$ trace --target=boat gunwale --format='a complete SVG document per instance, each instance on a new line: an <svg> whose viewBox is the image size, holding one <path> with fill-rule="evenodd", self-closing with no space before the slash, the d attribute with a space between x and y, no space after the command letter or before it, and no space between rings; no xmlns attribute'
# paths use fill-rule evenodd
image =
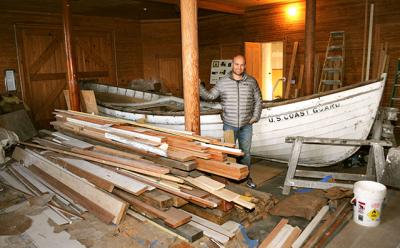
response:
<svg viewBox="0 0 400 248"><path fill-rule="evenodd" d="M294 103L317 98L337 93L364 86L371 84L377 83L386 79L382 78L379 78L381 79L374 79L366 81L348 85L340 88L331 90L329 91L317 93L311 95L299 97L294 99L290 99L284 100L277 102L271 102L263 101L263 109L268 108L280 106Z"/></svg>

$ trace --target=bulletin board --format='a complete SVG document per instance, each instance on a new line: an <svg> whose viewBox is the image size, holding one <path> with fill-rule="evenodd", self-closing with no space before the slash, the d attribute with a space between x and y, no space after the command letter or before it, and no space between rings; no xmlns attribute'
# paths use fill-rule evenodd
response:
<svg viewBox="0 0 400 248"><path fill-rule="evenodd" d="M212 60L211 66L210 83L211 84L216 84L219 79L220 79L229 73L232 69L232 60Z"/></svg>

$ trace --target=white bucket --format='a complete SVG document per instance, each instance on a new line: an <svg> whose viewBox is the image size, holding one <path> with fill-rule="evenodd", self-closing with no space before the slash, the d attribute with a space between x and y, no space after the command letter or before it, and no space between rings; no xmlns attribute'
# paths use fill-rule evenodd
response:
<svg viewBox="0 0 400 248"><path fill-rule="evenodd" d="M354 184L354 197L352 201L354 205L353 219L357 224L370 227L374 227L379 225L381 219L382 211L382 204L384 199L386 195L386 186L380 183L372 181L359 181Z"/></svg>

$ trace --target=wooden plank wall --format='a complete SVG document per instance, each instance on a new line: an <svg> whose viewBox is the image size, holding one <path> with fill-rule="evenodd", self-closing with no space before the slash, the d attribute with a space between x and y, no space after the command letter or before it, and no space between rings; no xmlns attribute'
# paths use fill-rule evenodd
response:
<svg viewBox="0 0 400 248"><path fill-rule="evenodd" d="M200 18L198 23L199 41L199 49L200 79L208 84L210 76L211 63L212 59L230 59L236 54L243 52L243 36L241 28L234 28L241 24L241 16L232 15L217 15L212 17ZM141 21L141 29L143 52L143 66L144 78L149 79L160 79L160 75L163 74L160 65L160 61L170 61L175 58L181 61L181 39L180 20L158 20L154 21ZM165 90L172 92L175 95L180 95L181 91L177 90L182 86L175 88L167 85L169 83L163 82L167 86ZM179 70L179 83L182 84L182 76ZM175 76L171 75L172 79Z"/></svg>
<svg viewBox="0 0 400 248"><path fill-rule="evenodd" d="M93 17L74 15L72 20L74 28L88 31L107 30L114 32L115 38L114 50L114 55L117 61L116 66L118 81L116 82L110 81L109 83L122 85L126 85L130 80L143 77L142 49L141 44L140 23L137 21L115 18ZM62 20L61 16L57 14L22 12L9 12L5 11L0 17L0 35L1 39L0 46L0 70L2 74L5 69L15 69L17 73L17 78L19 77L18 72L17 51L15 39L14 24L27 24L52 25L61 26ZM0 92L4 92L4 85L0 83Z"/></svg>
<svg viewBox="0 0 400 248"><path fill-rule="evenodd" d="M224 15L200 19L199 24L200 62L200 77L208 81L211 57L216 57L218 53L218 47L227 42L241 44L245 41L252 42L263 42L284 41L284 69L287 74L290 61L286 58L290 58L294 41L299 41L299 46L295 72L296 77L298 77L300 63L304 63L304 20L305 4L303 0L289 4L277 4L261 6L250 9L242 16ZM361 72L364 24L365 1L355 0L338 0L334 1L317 1L316 34L316 52L319 57L321 67L322 65L329 36L329 32L341 30L346 31L345 85L359 82L361 78ZM384 43L386 40L389 44L390 66L388 80L382 105L387 105L391 91L397 59L400 55L400 33L396 31L400 26L400 4L395 0L380 0L375 2L374 31L378 25L380 35L372 35L380 37L373 45L373 52L378 47L377 43ZM296 18L289 19L286 14L288 5L297 5L299 14ZM374 54L372 54L372 67L374 62Z"/></svg>
<svg viewBox="0 0 400 248"><path fill-rule="evenodd" d="M200 18L199 23L199 66L200 78L210 88L209 82L211 69L211 63L213 59L231 59L234 55L244 52L243 28L243 17L235 15L216 15L218 16Z"/></svg>
<svg viewBox="0 0 400 248"><path fill-rule="evenodd" d="M174 19L172 20L141 21L141 34L143 61L143 75L145 79L157 79L162 80L162 91L170 92L177 96L182 96L182 77L181 66L182 68L181 59L181 42L180 19Z"/></svg>

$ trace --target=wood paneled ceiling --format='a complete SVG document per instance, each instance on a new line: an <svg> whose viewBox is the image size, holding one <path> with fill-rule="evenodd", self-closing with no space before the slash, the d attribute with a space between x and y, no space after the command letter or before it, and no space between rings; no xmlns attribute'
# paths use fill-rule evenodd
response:
<svg viewBox="0 0 400 248"><path fill-rule="evenodd" d="M158 19L179 18L180 14L179 5L179 0L71 0L71 6L73 14L79 14L93 16L103 16L116 17L140 20L151 19ZM281 2L290 2L287 0L198 0L199 16L205 16L218 13L243 14L246 9L256 6ZM61 13L61 6L62 0L0 0L0 9L4 11L23 11L53 13Z"/></svg>

